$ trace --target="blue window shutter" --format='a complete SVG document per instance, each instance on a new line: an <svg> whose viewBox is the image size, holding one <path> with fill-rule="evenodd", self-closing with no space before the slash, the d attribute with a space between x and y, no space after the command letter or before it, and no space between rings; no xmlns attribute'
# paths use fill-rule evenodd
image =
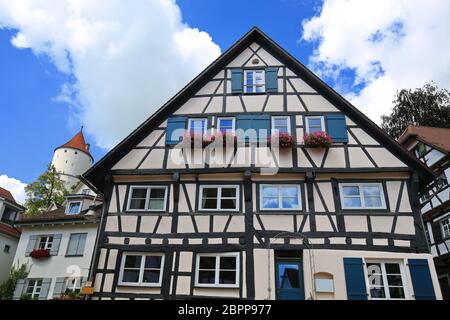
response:
<svg viewBox="0 0 450 320"><path fill-rule="evenodd" d="M84 233L79 235L79 240L77 248L77 250L76 254L82 256L84 253L85 246L87 235L87 233Z"/></svg>
<svg viewBox="0 0 450 320"><path fill-rule="evenodd" d="M365 277L364 272L364 266L362 258L344 258L344 266L347 295L348 300L367 300L367 294Z"/></svg>
<svg viewBox="0 0 450 320"><path fill-rule="evenodd" d="M34 250L36 246L36 242L38 237L35 235L33 235L29 237L29 239L26 250L25 255L28 256L29 256L30 252Z"/></svg>
<svg viewBox="0 0 450 320"><path fill-rule="evenodd" d="M25 287L27 282L26 279L18 279L16 282L16 284L13 295L13 300L19 300L24 292Z"/></svg>
<svg viewBox="0 0 450 320"><path fill-rule="evenodd" d="M167 122L166 135L166 145L174 145L178 144L181 140L185 132L186 126L186 118L184 117L169 117Z"/></svg>
<svg viewBox="0 0 450 320"><path fill-rule="evenodd" d="M414 292L414 298L417 300L436 300L436 298L432 281L429 266L427 259L408 259L408 263Z"/></svg>
<svg viewBox="0 0 450 320"><path fill-rule="evenodd" d="M232 89L232 93L242 93L243 91L243 70L241 69L232 69L231 72L231 79Z"/></svg>
<svg viewBox="0 0 450 320"><path fill-rule="evenodd" d="M270 131L270 115L238 115L236 118L236 127L238 130L238 139L241 141L247 141L252 142L261 141L268 138ZM251 129L253 131L247 131Z"/></svg>
<svg viewBox="0 0 450 320"><path fill-rule="evenodd" d="M348 143L348 137L347 128L345 120L345 116L342 114L328 114L326 117L328 135L332 137L334 143L335 142L339 142Z"/></svg>
<svg viewBox="0 0 450 320"><path fill-rule="evenodd" d="M278 92L278 77L277 79L278 73L278 68L274 68L272 67L270 68L266 68L265 71L265 78L266 92Z"/></svg>
<svg viewBox="0 0 450 320"><path fill-rule="evenodd" d="M40 291L39 295L38 300L45 300L49 299L48 295L50 287L52 282L52 278L44 278L42 281L41 291Z"/></svg>

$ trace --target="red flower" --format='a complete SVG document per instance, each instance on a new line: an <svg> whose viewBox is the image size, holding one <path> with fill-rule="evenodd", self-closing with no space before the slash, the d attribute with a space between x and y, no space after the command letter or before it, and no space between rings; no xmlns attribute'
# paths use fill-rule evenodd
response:
<svg viewBox="0 0 450 320"><path fill-rule="evenodd" d="M270 140L272 144L272 141L278 141L278 144L280 148L291 148L295 147L295 144L294 137L287 133L280 133L276 134L273 134Z"/></svg>
<svg viewBox="0 0 450 320"><path fill-rule="evenodd" d="M317 148L325 147L329 147L333 142L332 138L325 132L315 132L310 134L306 134L304 137L304 142L306 147Z"/></svg>
<svg viewBox="0 0 450 320"><path fill-rule="evenodd" d="M31 250L30 255L31 257L37 259L46 258L50 256L50 254L49 250L45 249L36 249L32 251Z"/></svg>

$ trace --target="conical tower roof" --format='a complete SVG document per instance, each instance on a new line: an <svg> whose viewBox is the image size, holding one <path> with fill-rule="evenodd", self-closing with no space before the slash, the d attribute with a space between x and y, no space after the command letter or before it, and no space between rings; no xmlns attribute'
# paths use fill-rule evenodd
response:
<svg viewBox="0 0 450 320"><path fill-rule="evenodd" d="M87 154L92 158L92 156L89 151L89 149L90 145L85 142L85 139L83 133L83 127L81 127L80 131L72 137L69 141L54 150L61 148L69 148L76 149L83 152Z"/></svg>

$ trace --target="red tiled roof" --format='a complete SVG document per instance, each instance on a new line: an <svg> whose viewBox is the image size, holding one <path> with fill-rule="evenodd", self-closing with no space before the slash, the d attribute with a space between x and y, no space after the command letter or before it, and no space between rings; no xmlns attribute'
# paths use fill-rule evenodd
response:
<svg viewBox="0 0 450 320"><path fill-rule="evenodd" d="M73 136L71 140L70 140L58 148L62 148L66 147L76 149L86 153L90 156L89 149L89 144L86 143L83 134L82 129L74 136Z"/></svg>
<svg viewBox="0 0 450 320"><path fill-rule="evenodd" d="M62 206L58 208L51 211L41 213L27 216L28 215L24 215L15 223L19 225L25 223L41 223L61 221L90 220L96 220L100 217L101 213L101 205L97 205L95 215L91 216L85 214L89 211L87 209L78 214L74 214L70 215L66 214L65 211L66 207Z"/></svg>
<svg viewBox="0 0 450 320"><path fill-rule="evenodd" d="M403 133L398 140L401 144L407 141L409 137L416 137L422 141L430 145L443 152L450 152L450 129L446 128L410 125Z"/></svg>
<svg viewBox="0 0 450 320"><path fill-rule="evenodd" d="M2 223L0 223L0 233L4 234L18 238L20 238L21 233L20 230L6 224Z"/></svg>
<svg viewBox="0 0 450 320"><path fill-rule="evenodd" d="M0 197L3 198L4 198L13 203L17 203L16 202L14 198L10 192L10 191L7 190L1 187L0 188Z"/></svg>

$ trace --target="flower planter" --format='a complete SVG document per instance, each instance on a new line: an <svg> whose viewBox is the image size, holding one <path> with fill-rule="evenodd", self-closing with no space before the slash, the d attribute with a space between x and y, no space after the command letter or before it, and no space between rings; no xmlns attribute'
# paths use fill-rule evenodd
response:
<svg viewBox="0 0 450 320"><path fill-rule="evenodd" d="M34 259L42 259L50 257L50 253L49 250L45 249L37 249L30 252L30 257L32 257Z"/></svg>
<svg viewBox="0 0 450 320"><path fill-rule="evenodd" d="M331 137L325 132L317 132L309 134L308 134L304 136L304 141L305 147L310 148L327 148L331 146L332 142L333 142Z"/></svg>
<svg viewBox="0 0 450 320"><path fill-rule="evenodd" d="M282 133L278 134L274 134L270 139L270 142L271 146L277 146L282 149L291 149L295 147L296 143L294 137L286 133Z"/></svg>
<svg viewBox="0 0 450 320"><path fill-rule="evenodd" d="M200 145L203 149L214 141L214 137L201 135L197 134L187 133L183 138L182 143L184 147L188 147L194 148Z"/></svg>

